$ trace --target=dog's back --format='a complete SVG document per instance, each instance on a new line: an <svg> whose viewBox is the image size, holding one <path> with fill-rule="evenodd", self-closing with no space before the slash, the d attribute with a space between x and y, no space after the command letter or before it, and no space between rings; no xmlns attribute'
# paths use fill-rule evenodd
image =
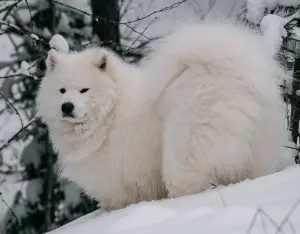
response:
<svg viewBox="0 0 300 234"><path fill-rule="evenodd" d="M247 29L228 23L219 23L213 22L184 27L165 39L161 46L144 65L146 78L145 96L150 105L155 105L163 120L164 157L163 168L164 179L171 196L176 196L198 192L214 184L226 184L238 182L247 178L254 178L274 172L279 168L281 158L284 152L284 145L288 142L287 133L284 128L284 120L285 116L284 105L280 96L279 83L284 71L273 57L264 47L264 42L261 36L255 34Z"/></svg>

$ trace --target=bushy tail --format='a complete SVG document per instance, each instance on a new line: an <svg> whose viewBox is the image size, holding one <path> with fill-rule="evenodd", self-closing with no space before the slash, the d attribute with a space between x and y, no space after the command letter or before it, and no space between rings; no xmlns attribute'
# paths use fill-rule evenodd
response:
<svg viewBox="0 0 300 234"><path fill-rule="evenodd" d="M159 46L153 52L142 64L142 68L144 72L144 86L143 88L146 92L147 99L154 101L161 96L164 90L177 79L182 72L192 66L205 66L213 70L220 67L226 70L228 63L234 63L242 72L239 78L244 79L251 80L255 89L273 100L278 98L278 87L280 80L285 74L284 70L280 66L273 56L265 46L265 41L260 35L244 26L235 24L231 22L226 22L209 22L186 26L183 26L170 35L162 39Z"/></svg>

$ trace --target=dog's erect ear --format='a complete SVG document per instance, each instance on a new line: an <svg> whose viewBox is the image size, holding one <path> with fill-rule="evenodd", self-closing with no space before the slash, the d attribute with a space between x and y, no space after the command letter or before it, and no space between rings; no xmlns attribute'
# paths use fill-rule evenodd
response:
<svg viewBox="0 0 300 234"><path fill-rule="evenodd" d="M98 63L98 67L101 71L105 71L107 66L107 55L103 55L101 59L99 65Z"/></svg>
<svg viewBox="0 0 300 234"><path fill-rule="evenodd" d="M53 71L55 67L58 62L59 52L58 53L55 49L51 49L48 53L48 58L47 56L46 63L47 71Z"/></svg>

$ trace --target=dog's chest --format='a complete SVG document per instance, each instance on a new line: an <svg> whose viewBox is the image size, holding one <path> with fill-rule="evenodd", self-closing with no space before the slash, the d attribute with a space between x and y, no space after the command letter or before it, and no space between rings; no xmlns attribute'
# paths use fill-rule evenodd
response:
<svg viewBox="0 0 300 234"><path fill-rule="evenodd" d="M120 187L122 180L121 169L116 165L112 165L112 162L105 162L98 160L90 155L89 159L84 161L66 164L63 171L63 175L68 178L75 182L91 196L100 199L104 197L106 192L112 187Z"/></svg>

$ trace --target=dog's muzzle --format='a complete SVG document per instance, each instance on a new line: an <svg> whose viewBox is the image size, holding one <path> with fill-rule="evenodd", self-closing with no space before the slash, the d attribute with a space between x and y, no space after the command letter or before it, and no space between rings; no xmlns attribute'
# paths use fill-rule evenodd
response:
<svg viewBox="0 0 300 234"><path fill-rule="evenodd" d="M74 111L74 104L70 102L65 102L67 103L63 103L61 106L61 109L63 117L66 117L75 118Z"/></svg>

